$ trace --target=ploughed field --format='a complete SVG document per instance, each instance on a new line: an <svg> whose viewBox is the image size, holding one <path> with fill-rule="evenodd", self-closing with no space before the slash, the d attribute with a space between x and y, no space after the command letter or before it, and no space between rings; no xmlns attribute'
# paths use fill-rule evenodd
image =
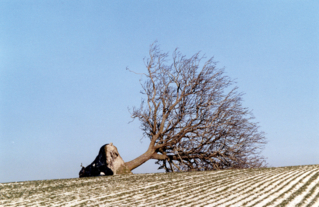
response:
<svg viewBox="0 0 319 207"><path fill-rule="evenodd" d="M169 173L142 174L128 175L105 176L97 177L53 180L31 181L11 183L0 183L0 206L240 206L312 206L319 207L319 165L311 165L309 166L300 166L256 169L232 170L209 171L203 172Z"/></svg>

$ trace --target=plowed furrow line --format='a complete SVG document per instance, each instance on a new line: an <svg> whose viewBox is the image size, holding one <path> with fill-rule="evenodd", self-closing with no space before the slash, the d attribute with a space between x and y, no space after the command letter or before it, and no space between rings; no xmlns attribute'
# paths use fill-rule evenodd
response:
<svg viewBox="0 0 319 207"><path fill-rule="evenodd" d="M297 187L297 190L294 192L287 198L279 204L276 206L287 206L288 203L291 207L293 205L295 206L300 202L305 195L309 193L310 189L312 189L319 180L319 172L316 172L307 182L300 187Z"/></svg>
<svg viewBox="0 0 319 207"><path fill-rule="evenodd" d="M121 203L125 202L129 199L127 198L134 196L138 194L141 195L153 192L158 192L159 185L160 186L165 186L166 184L175 183L180 183L187 182L187 179L188 180L192 180L194 178L200 178L201 180L205 180L205 176L210 175L214 177L225 173L218 173L214 172L210 173L202 173L201 176L194 176L196 177L191 176L187 176L187 178L186 182L185 179L180 179L176 180L176 179L160 183L157 182L150 186L138 188L139 189L135 189L128 191L123 191L119 193L115 193L111 195L90 198L90 200L99 200L99 202L107 204L108 203L117 203L117 201ZM86 200L83 201L83 200L79 203L86 202ZM227 171L230 172L231 174L231 171Z"/></svg>
<svg viewBox="0 0 319 207"><path fill-rule="evenodd" d="M307 205L306 207L308 207L319 206L319 192L318 192Z"/></svg>
<svg viewBox="0 0 319 207"><path fill-rule="evenodd" d="M161 205L162 203L168 206L170 206L174 204L177 197L180 200L189 200L193 197L198 195L196 194L200 194L203 192L207 191L208 188L211 192L216 189L221 188L215 186L224 186L225 184L227 185L231 183L232 184L238 180L238 177L234 177L233 179L226 178L222 180L218 180L214 181L215 180L208 180L205 184L199 183L194 184L196 185L188 185L190 186L186 189L183 189L179 192L178 193L168 192L169 195L173 195L175 199L168 198L164 198L164 200L160 200ZM258 171L254 171L253 173L259 175ZM156 203L152 203L153 205L158 204ZM227 180L225 183L224 180ZM213 187L211 186L214 185Z"/></svg>
<svg viewBox="0 0 319 207"><path fill-rule="evenodd" d="M153 186L155 186L167 183L167 181L162 182L158 182L158 180L157 180L153 182L144 181L150 179L150 177L143 178L143 177L138 175L138 176L135 175L136 180L132 183L133 182L129 182L124 179L125 177L122 179L118 179L121 181L114 183L113 181L114 184L121 183L121 185L120 186L111 188L111 190L105 189L102 190L102 192L98 189L94 189L95 193L91 192L94 190L90 189L91 194L95 194L95 196L89 195L91 196L87 196L87 199L96 198L100 198L101 196L99 195L104 195L103 198L106 195L111 196L117 196L120 194L126 193L131 191L142 190L147 189L145 188L150 188ZM83 195L87 195L87 190L89 190L86 187L82 188L77 190L79 190L79 194ZM185 174L185 176L181 175L175 177L177 177L176 181L181 180L185 177L190 177L190 175ZM124 187L126 187L124 188L130 187L130 190L125 191L121 191ZM198 177L202 177L205 173L198 175L193 175L191 176ZM169 176L164 176L159 180L165 180L165 177L171 177ZM214 174L219 174L220 172L215 170ZM143 183L139 183L139 178L142 182ZM99 183L99 185L103 185L103 183ZM148 184L146 187L144 185ZM134 186L133 188L131 187L130 186ZM81 199L82 201L85 199Z"/></svg>
<svg viewBox="0 0 319 207"><path fill-rule="evenodd" d="M251 176L247 179L241 179L241 181L236 183L232 183L231 185L223 185L213 190L213 189L210 190L211 194L215 195L214 196L213 200L217 203L219 202L229 195L236 192L241 191L248 185L252 183L255 183L261 180L262 180L266 173L267 174L272 174L272 172L268 172L270 171L263 173L261 173L255 176ZM193 194L193 196L187 199L189 200L187 201L182 204L187 205L190 203L190 199L194 198L198 198L201 202L205 202L207 200L201 200L201 198L207 198L208 195L204 194L204 193L208 192L208 189L203 189L202 191L196 194Z"/></svg>
<svg viewBox="0 0 319 207"><path fill-rule="evenodd" d="M285 184L290 182L294 180L303 174L304 174L304 171L295 170L294 173L291 174L291 173L287 175L284 179L275 181L276 182L272 183L269 185L258 194L253 196L254 197L250 197L250 200L246 201L241 205L245 206L250 206L252 207L256 205L264 199L267 199L275 190L279 189L285 185ZM255 203L252 203L253 202Z"/></svg>
<svg viewBox="0 0 319 207"><path fill-rule="evenodd" d="M249 203L253 202L256 199L260 198L261 193L266 193L272 191L273 187L274 186L279 184L279 185L283 183L284 182L279 180L279 179L275 179L278 181L274 181L271 183L267 184L267 187L261 191L258 192L257 195L252 195L248 196L251 198L246 198L247 201L237 202L231 205L238 206L246 206L248 202ZM300 176L303 173L299 171L296 171L300 169L297 169L292 172L293 171L287 171L288 174L287 175L285 178L285 180L290 179L288 178ZM216 200L215 200L213 195L209 195L205 200L207 200L205 206L207 205L209 206L213 206L216 204ZM240 192L236 197L238 196L240 200L240 198L242 193ZM270 190L266 191L264 191L268 189ZM220 204L216 206L221 206ZM241 203L244 202L246 203ZM293 179L295 178L291 178ZM225 197L227 197L226 195ZM223 204L222 206L224 206Z"/></svg>
<svg viewBox="0 0 319 207"><path fill-rule="evenodd" d="M284 195L295 187L298 183L309 179L312 175L316 173L315 170L310 170L312 171L307 172L300 176L296 179L293 180L288 183L285 183L285 186L283 186L278 189L277 188L275 192L274 189L271 194L269 194L266 198L268 199L265 199L257 205L255 206L275 206L281 199Z"/></svg>
<svg viewBox="0 0 319 207"><path fill-rule="evenodd" d="M174 173L101 177L78 179L38 181L31 181L16 183L0 184L0 206L116 206L181 206L185 207L190 206L240 207L249 206L254 207L269 206L273 207L286 206L306 207L319 206L319 165L314 165L310 166L295 166L291 167L216 171L208 172Z"/></svg>
<svg viewBox="0 0 319 207"><path fill-rule="evenodd" d="M291 171L292 170L286 172L289 173L283 177L284 179L278 177L271 182L266 182L263 186L259 186L251 191L250 195L244 197L242 196L238 196L243 198L239 199L238 200L237 202L233 202L228 206L237 205L246 206L247 204L253 202L254 200L257 204L256 199L260 198L260 195L264 195L272 191L273 191L274 187L272 186L275 186L275 188L281 185L282 184L297 173L299 175L303 174L303 171L300 171L300 169L295 169L297 170Z"/></svg>
<svg viewBox="0 0 319 207"><path fill-rule="evenodd" d="M186 192L190 195L184 200L188 200L181 203L182 205L186 205L190 202L187 202L193 199L196 199L201 202L202 202L201 197L204 197L203 194L209 191L211 193L210 194L214 195L214 199L223 197L224 193L230 190L233 190L233 188L243 185L244 181L242 180L248 177L250 178L248 179L257 179L261 176L263 176L265 172L255 171L249 173L252 174L248 176L246 172L245 176L240 176L234 179L236 181L230 180L228 182L224 182L220 185L218 185L213 182L208 183L206 186L200 186L199 189L201 190L194 190L190 189L191 192ZM272 172L267 170L267 174ZM170 205L174 203L176 202L171 203L167 203ZM205 198L207 197L205 194ZM184 197L186 198L185 194Z"/></svg>
<svg viewBox="0 0 319 207"><path fill-rule="evenodd" d="M167 193L165 192L169 192L169 195L173 195L174 197L176 196L174 192L180 191L180 189L184 189L186 187L184 186L189 186L189 183L193 183L195 179L190 179L188 180L184 180L181 182L177 183L173 181L168 185L164 185L164 186L158 189L156 189L152 191L147 191L141 195L147 200L144 201L147 202L151 202L156 201L163 195ZM217 175L213 174L209 174L200 178L198 177L196 181L196 184L200 186L201 185L205 183L210 182L212 178L215 182L221 182L222 178L226 179L230 175L236 175L241 173L232 171L234 172L229 171L227 174ZM134 202L133 204L137 204L134 199L128 199L130 198L126 199L125 198L125 203L129 203ZM134 192L133 193L130 197L134 197L138 193ZM142 194L140 193L138 194L140 195ZM188 181L192 180L191 181L191 182Z"/></svg>
<svg viewBox="0 0 319 207"><path fill-rule="evenodd" d="M200 201L200 203L203 207L205 202L205 205L210 204L210 206L225 206L225 202L230 201L231 203L230 197L237 197L243 193L241 192L247 191L247 186L254 186L259 183L265 181L264 177L270 177L277 172L270 172L268 173L264 173L261 178L260 178L257 180L253 180L249 182L245 181L244 182L242 186L237 188L235 186L232 188L228 189L227 193L223 193L217 196L215 192L210 192L208 195L206 192L206 195L202 195L199 197L198 198Z"/></svg>
<svg viewBox="0 0 319 207"><path fill-rule="evenodd" d="M315 183L315 187L314 185L308 193L307 193L297 205L298 206L305 206L315 197L318 192L319 194L319 183L317 183L319 182Z"/></svg>
<svg viewBox="0 0 319 207"><path fill-rule="evenodd" d="M115 200L123 195L126 195L132 192L143 191L147 191L159 185L162 185L172 181L167 181L159 183L157 182L151 183L147 183L150 185L144 186L142 185L146 183L139 184L141 185L135 186L137 187L136 189L132 189L128 191L116 191L112 193L103 192L99 193L98 192L98 196L90 196L86 199L82 199L78 202L76 204L84 203L84 202L101 199L105 199L110 200L110 201L115 199ZM99 196L99 195L103 195L104 196ZM82 190L86 190L88 189L84 189ZM126 184L129 185L129 184L130 183ZM104 195L107 194L107 196ZM179 181L178 179L177 181Z"/></svg>
<svg viewBox="0 0 319 207"><path fill-rule="evenodd" d="M293 173L297 173L294 171L287 171L289 172L285 172L278 174L265 175L262 180L259 181L252 185L247 184L244 189L237 190L237 191L231 194L225 195L225 198L220 202L216 204L218 205L222 205L226 207L230 206L233 204L239 205L247 200L251 197L252 197L254 193L263 189L267 186L271 185L276 182L277 182L283 178L293 174Z"/></svg>
<svg viewBox="0 0 319 207"><path fill-rule="evenodd" d="M220 203L224 203L228 198L228 197L233 195L237 193L241 193L243 190L247 189L247 186L252 185L256 183L264 181L264 177L266 176L270 176L274 174L276 174L276 172L272 171L268 172L265 172L258 177L254 178L246 179L242 180L240 183L236 183L232 185L225 186L225 185L219 187L224 189L215 191L207 195L203 196L202 195L203 199L200 199L200 203L209 203L212 205L216 205Z"/></svg>
<svg viewBox="0 0 319 207"><path fill-rule="evenodd" d="M202 190L203 189L209 187L210 189L213 182L215 186L217 186L222 185L226 183L234 183L235 179L236 181L238 177L237 176L242 174L232 174L234 175L225 176L222 178L217 178L214 180L208 179L207 178L205 182L201 183L197 182L197 181L194 183L189 183L185 185L188 185L187 188L182 189L177 192L174 190L167 193L172 196L170 196L166 198L164 196L163 200L160 200L160 202L165 204L168 205L172 205L172 200L175 200L176 197L182 200L187 197L188 200L190 196L197 192ZM157 203L151 203L155 205ZM228 177L232 177L231 179Z"/></svg>
<svg viewBox="0 0 319 207"><path fill-rule="evenodd" d="M149 203L152 205L160 204L171 205L166 203L176 199L177 196L180 199L184 199L181 197L187 197L188 192L184 192L186 191L185 189L179 190L178 189L176 190L176 186L174 186L174 190L173 191L169 189L161 189L160 191L166 193L161 193L160 195L155 197L153 196L151 200L149 199L142 201L145 202ZM214 182L215 185L218 185L219 182L224 182L219 178L215 181L214 181L210 179L206 179L209 186L210 184ZM189 185L188 183L188 189L193 192L196 192L197 190L194 185ZM204 184L205 183L200 183L196 182L196 186L199 186L196 188L203 188ZM135 202L134 205L136 205L140 202ZM170 197L168 197L172 195L173 196L172 200ZM151 202L155 200L156 202ZM179 192L175 192L177 191L181 191ZM229 181L232 182L233 184L233 181Z"/></svg>
<svg viewBox="0 0 319 207"><path fill-rule="evenodd" d="M196 192L196 185L198 189L205 185L205 183L209 183L214 182L217 186L219 182L223 182L222 177L224 177L224 179L229 179L229 177L234 177L235 175L239 175L241 174L236 171L234 172L227 175L225 174L222 176L217 177L213 180L210 178L206 177L203 182L200 183L198 180L192 180L194 184L187 182L186 182L181 186L176 187L176 185L172 185L173 189L162 188L157 192L162 192L158 195L152 196L146 196L146 200L142 201L145 202L149 204L150 205L156 205L159 203L162 205L172 200L176 200L177 196L180 200L182 195L183 196L187 196L187 192L185 192L186 190L184 186L187 186L187 189L189 189L194 192ZM134 202L133 205L137 205L141 202Z"/></svg>

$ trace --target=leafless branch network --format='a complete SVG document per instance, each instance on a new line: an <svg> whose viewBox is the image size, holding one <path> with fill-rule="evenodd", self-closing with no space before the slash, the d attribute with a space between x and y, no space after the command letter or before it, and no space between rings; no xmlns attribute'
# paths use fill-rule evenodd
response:
<svg viewBox="0 0 319 207"><path fill-rule="evenodd" d="M233 81L224 74L224 69L218 68L212 57L204 62L206 58L197 53L189 58L183 55L176 49L172 55L172 63L168 64L169 55L160 51L155 42L149 49L149 57L145 62L147 72L142 74L146 80L142 84L142 93L145 97L140 106L132 110L132 118L140 120L143 133L151 141L148 151L139 157L127 163L130 169L134 169L149 159L157 159L156 163L160 165L159 169L164 169L168 172L209 170L231 168L249 168L262 167L267 163L260 153L266 143L264 133L259 130L258 123L253 122L254 117L248 109L242 106L242 93L238 93Z"/></svg>

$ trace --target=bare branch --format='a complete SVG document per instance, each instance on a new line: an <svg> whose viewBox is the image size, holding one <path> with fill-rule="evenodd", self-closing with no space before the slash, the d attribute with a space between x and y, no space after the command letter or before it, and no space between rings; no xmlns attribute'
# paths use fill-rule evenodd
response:
<svg viewBox="0 0 319 207"><path fill-rule="evenodd" d="M265 159L259 154L266 143L264 133L259 131L258 123L251 122L254 118L251 112L241 104L243 94L237 92L238 88L233 86L234 82L224 74L224 68L218 69L212 57L203 63L204 57L198 52L188 59L176 49L172 56L172 64L167 64L168 53L161 53L158 47L154 42L149 49L149 57L145 62L148 74L139 74L146 76L146 81L142 84L143 94L147 97L139 109L133 108L132 118L138 118L145 136L149 138L151 142L147 154L150 159L156 159L161 169L165 169L167 172L232 168L260 167L265 165Z"/></svg>

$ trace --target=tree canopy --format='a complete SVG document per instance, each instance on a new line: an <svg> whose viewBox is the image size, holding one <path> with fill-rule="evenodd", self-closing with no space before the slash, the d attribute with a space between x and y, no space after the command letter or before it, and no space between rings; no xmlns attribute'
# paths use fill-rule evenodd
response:
<svg viewBox="0 0 319 207"><path fill-rule="evenodd" d="M141 74L144 80L141 84L142 88L141 92L145 97L139 107L134 107L131 113L133 119L138 119L141 123L141 128L144 134L150 141L149 149L142 155L126 164L131 171L149 159L156 159L160 169L164 169L168 172L209 170L231 168L252 168L264 166L266 162L261 155L261 151L266 143L266 139L263 132L259 130L258 123L253 122L254 116L250 110L242 106L243 93L239 93L234 81L225 75L224 68L219 68L213 58L206 58L199 52L188 58L177 49L171 54L173 59L169 60L169 53L162 53L156 43L150 45L149 58L144 59L147 71Z"/></svg>

